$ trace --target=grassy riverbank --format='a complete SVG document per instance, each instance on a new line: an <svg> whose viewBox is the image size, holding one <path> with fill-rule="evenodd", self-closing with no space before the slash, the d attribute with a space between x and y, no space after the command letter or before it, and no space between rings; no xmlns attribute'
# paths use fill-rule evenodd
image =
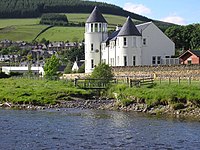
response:
<svg viewBox="0 0 200 150"><path fill-rule="evenodd" d="M73 86L73 82L59 81L49 81L45 80L25 79L22 78L18 79L14 79L11 78L7 79L0 79L0 104L7 102L14 104L11 106L21 106L21 104L26 104L27 108L30 105L41 106L46 104L50 104L56 106L55 104L60 107L73 108L73 107L80 108L105 109L114 110L137 111L141 111L150 113L155 114L182 114L186 116L200 116L200 86L198 82L188 85L187 83L183 83L179 85L176 83L170 83L172 84L164 83L160 84L155 82L155 84L151 86L143 86L139 88L134 87L132 88L128 87L128 85L124 84L113 85L104 92L104 96L113 99L101 99L91 100L92 93L89 91L78 89Z"/></svg>
<svg viewBox="0 0 200 150"><path fill-rule="evenodd" d="M91 93L88 91L83 90L75 88L72 83L66 83L66 81L49 81L45 80L25 79L14 79L11 78L7 79L0 79L0 102L10 102L16 104L29 104L38 105L51 104L55 104L59 102L61 100L70 100L71 96L76 97L88 97Z"/></svg>
<svg viewBox="0 0 200 150"><path fill-rule="evenodd" d="M131 103L146 103L149 108L154 107L161 105L169 105L174 109L181 109L191 105L197 107L195 106L199 107L200 103L200 84L198 83L194 83L190 85L186 83L179 85L176 83L174 83L170 85L166 83L161 84L157 83L154 84L156 85L149 86L145 86L138 88L130 88L126 85L121 85L113 86L113 87L109 89L108 94L112 97L114 97L113 93L115 93L115 97L126 106L130 104Z"/></svg>

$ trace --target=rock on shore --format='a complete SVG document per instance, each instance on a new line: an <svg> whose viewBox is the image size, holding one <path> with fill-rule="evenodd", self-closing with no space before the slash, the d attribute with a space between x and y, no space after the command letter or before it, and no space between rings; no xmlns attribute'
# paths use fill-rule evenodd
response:
<svg viewBox="0 0 200 150"><path fill-rule="evenodd" d="M148 108L147 104L143 103L133 103L127 106L124 106L120 104L117 100L113 99L98 99L86 100L78 98L74 98L73 100L65 101L58 101L57 105L52 105L36 106L28 104L12 104L7 102L0 104L0 107L3 108L25 109L30 110L38 110L49 109L54 108L58 110L61 108L70 108L89 109L111 110L128 111L142 112L147 113L153 115L169 115L178 117L180 116L187 117L191 117L200 119L200 108L196 107L187 107L183 109L175 110L168 105L161 105L156 107Z"/></svg>

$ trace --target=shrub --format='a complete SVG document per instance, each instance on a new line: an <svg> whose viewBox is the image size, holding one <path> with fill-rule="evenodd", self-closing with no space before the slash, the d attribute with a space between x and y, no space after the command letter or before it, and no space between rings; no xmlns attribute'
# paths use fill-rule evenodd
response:
<svg viewBox="0 0 200 150"><path fill-rule="evenodd" d="M108 65L104 63L99 64L96 68L95 66L95 68L91 75L91 78L98 79L103 79L103 82L107 83L111 81L112 80L114 76L112 72L112 68Z"/></svg>
<svg viewBox="0 0 200 150"><path fill-rule="evenodd" d="M70 62L68 62L66 67L64 71L65 74L69 74L72 73L72 63Z"/></svg>
<svg viewBox="0 0 200 150"><path fill-rule="evenodd" d="M78 71L78 73L85 73L85 63L81 65Z"/></svg>

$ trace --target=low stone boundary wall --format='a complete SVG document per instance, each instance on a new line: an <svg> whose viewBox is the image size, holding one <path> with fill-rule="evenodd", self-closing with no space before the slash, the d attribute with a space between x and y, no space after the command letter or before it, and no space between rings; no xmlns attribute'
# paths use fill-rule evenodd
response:
<svg viewBox="0 0 200 150"><path fill-rule="evenodd" d="M126 77L133 78L141 77L145 76L157 78L179 78L177 77L185 78L192 77L192 79L199 80L200 80L200 65L175 65L173 66L143 66L125 67L113 67L113 71L115 76L118 78L128 78ZM83 78L90 75L91 74L86 74L82 73L80 74L76 73L78 74L64 74L62 78L65 79Z"/></svg>

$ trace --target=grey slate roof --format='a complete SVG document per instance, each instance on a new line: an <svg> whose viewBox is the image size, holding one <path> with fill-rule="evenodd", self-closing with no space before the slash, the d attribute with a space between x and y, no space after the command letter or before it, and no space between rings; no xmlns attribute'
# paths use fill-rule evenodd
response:
<svg viewBox="0 0 200 150"><path fill-rule="evenodd" d="M86 23L99 22L103 23L107 23L107 22L101 13L97 6L96 6L90 15L86 22Z"/></svg>
<svg viewBox="0 0 200 150"><path fill-rule="evenodd" d="M131 18L129 17L128 16L127 20L121 29L118 35L119 36L141 36L140 32L138 30L134 24Z"/></svg>
<svg viewBox="0 0 200 150"><path fill-rule="evenodd" d="M146 22L148 23L144 23L142 24L136 25L136 27L141 34L143 30L149 26L152 22Z"/></svg>
<svg viewBox="0 0 200 150"><path fill-rule="evenodd" d="M118 34L120 31L121 30L116 30L118 31L114 31L104 42L105 43L109 42L111 40L115 40L116 39Z"/></svg>

